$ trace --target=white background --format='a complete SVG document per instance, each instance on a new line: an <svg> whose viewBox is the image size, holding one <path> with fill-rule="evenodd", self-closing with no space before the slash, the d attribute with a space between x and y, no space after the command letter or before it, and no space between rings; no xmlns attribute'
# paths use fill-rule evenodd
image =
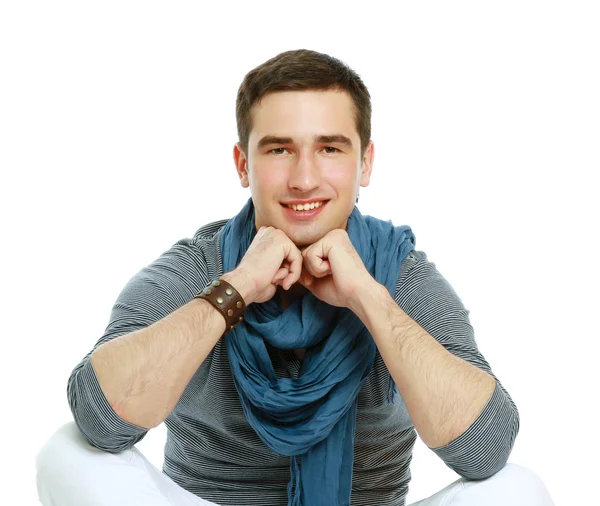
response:
<svg viewBox="0 0 600 506"><path fill-rule="evenodd" d="M468 307L480 348L520 408L522 427L510 460L534 469L544 479L558 505L590 504L599 469L598 419L592 415L598 399L598 217L598 184L594 181L600 168L600 19L596 2L522 0L498 2L345 2L223 2L218 8L203 2L50 2L6 1L0 8L0 141L2 242L1 343L2 504L36 504L34 454L58 426L72 419L66 400L66 381L72 369L102 335L113 301L129 278L181 238L190 236L206 222L234 216L250 195L237 182L231 150L236 139L235 92L246 72L283 50L309 47L343 59L364 78L373 99L373 137L376 153L372 184L361 192L360 212L412 226L419 249L425 251ZM457 478L420 443L415 452L410 502L425 497ZM164 432L160 427L138 446L159 466L161 462Z"/></svg>

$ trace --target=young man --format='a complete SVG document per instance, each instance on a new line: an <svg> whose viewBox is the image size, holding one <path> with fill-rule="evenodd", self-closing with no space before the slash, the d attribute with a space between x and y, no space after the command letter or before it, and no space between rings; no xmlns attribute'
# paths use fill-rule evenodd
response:
<svg viewBox="0 0 600 506"><path fill-rule="evenodd" d="M128 283L116 302L105 335L73 371L67 387L75 422L62 427L38 455L38 489L44 505L287 505L404 505L410 478L409 465L416 434L463 478L420 505L553 504L538 477L521 467L506 464L519 427L518 410L476 347L467 309L423 252L416 251L412 229L362 215L355 206L360 186L368 186L375 152L370 137L371 98L361 79L341 61L312 51L300 50L280 54L247 74L237 96L238 143L234 146L234 160L242 187L250 188L251 198L236 217L203 226L192 239L181 240ZM168 430L163 474L148 463L134 445L164 420Z"/></svg>

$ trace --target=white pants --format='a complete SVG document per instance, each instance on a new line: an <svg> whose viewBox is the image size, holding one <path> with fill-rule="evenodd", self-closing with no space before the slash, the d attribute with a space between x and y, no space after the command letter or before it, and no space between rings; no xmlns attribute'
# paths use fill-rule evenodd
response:
<svg viewBox="0 0 600 506"><path fill-rule="evenodd" d="M61 427L48 441L39 452L37 458L37 487L40 500L44 506L128 506L132 505L155 506L218 506L191 493L179 486L147 460L136 447L117 454L104 452L89 445L75 424L71 422ZM541 480L531 470L509 463L491 478L477 482L460 479L429 498L413 504L414 506L553 506L554 504Z"/></svg>

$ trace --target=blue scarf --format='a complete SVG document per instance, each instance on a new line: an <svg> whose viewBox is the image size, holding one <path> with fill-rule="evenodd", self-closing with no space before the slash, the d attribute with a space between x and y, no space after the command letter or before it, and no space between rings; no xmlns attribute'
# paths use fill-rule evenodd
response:
<svg viewBox="0 0 600 506"><path fill-rule="evenodd" d="M371 371L376 353L376 345L361 320L349 309L330 306L309 293L291 304L285 311L277 296L264 303L248 305L244 315L244 321L225 336L228 357L234 380L247 420L264 443L278 454L290 456L291 478L288 487L288 506L345 506L350 504L355 428L359 391ZM415 246L415 237L409 226L395 227L392 223L362 215L355 206L346 227L349 238L371 275L394 295L402 261ZM228 221L222 230L220 245L224 272L230 272L240 263L256 234L254 208L250 198L240 213ZM307 348L298 377L277 379L264 341L279 349ZM390 389L396 388L390 376Z"/></svg>

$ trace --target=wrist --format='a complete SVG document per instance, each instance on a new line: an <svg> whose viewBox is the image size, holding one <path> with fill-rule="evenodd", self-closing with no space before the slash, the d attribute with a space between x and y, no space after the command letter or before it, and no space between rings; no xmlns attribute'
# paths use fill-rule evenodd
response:
<svg viewBox="0 0 600 506"><path fill-rule="evenodd" d="M249 277L242 271L235 269L234 270L224 274L220 278L227 282L241 295L246 305L247 306L254 301L254 288L253 283Z"/></svg>
<svg viewBox="0 0 600 506"><path fill-rule="evenodd" d="M387 293L387 289L373 278L369 274L368 278L357 284L352 296L349 301L348 308L356 314L363 321L371 306L381 300L383 292Z"/></svg>

